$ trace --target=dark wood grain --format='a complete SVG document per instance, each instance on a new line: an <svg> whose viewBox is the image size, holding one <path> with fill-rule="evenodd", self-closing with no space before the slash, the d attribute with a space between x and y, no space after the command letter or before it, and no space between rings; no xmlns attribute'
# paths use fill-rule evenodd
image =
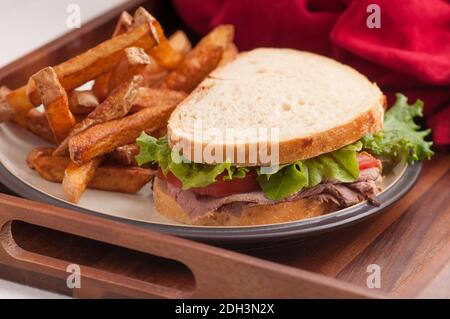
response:
<svg viewBox="0 0 450 319"><path fill-rule="evenodd" d="M295 267L312 271L365 287L368 274L366 270L369 264L378 264L381 268L381 290L397 296L435 296L450 297L450 281L440 286L440 291L431 291L423 295L420 288L428 284L417 279L425 275L431 282L437 273L443 278L450 276L450 171L450 155L439 154L432 160L426 163L419 181L405 197L382 214L346 229L341 230L299 243L249 253L255 256Z"/></svg>
<svg viewBox="0 0 450 319"><path fill-rule="evenodd" d="M425 164L420 180L405 197L383 213L353 226L311 239L269 248L236 252L155 233L147 230L85 214L0 194L0 277L77 297L169 297L357 297L380 298L393 296L430 297L450 297L450 210L449 181L450 155L439 154ZM44 66L56 64L110 37L116 18L122 10L131 10L144 1L131 1L73 32L60 38L5 67L0 70L0 83L14 88L24 84L29 76ZM179 27L180 23L168 6L162 5L163 1L147 1L143 4L160 19L169 30ZM82 289L68 289L65 283L66 268L71 262L82 266ZM374 263L381 266L381 289L366 289L367 266ZM2 193L15 194L2 185Z"/></svg>

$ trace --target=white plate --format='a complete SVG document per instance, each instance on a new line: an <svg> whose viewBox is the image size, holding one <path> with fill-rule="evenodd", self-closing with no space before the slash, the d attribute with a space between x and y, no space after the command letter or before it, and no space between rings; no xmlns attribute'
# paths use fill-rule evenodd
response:
<svg viewBox="0 0 450 319"><path fill-rule="evenodd" d="M61 184L49 182L41 178L36 172L27 166L26 157L31 150L38 146L50 146L49 144L33 134L10 123L2 123L0 127L0 161L2 165L0 177L3 184L22 196L86 212L93 212L127 221L151 226L155 229L169 233L197 239L221 239L236 236L232 240L253 234L279 237L280 233L270 231L275 230L287 229L293 226L305 230L306 226L316 227L338 222L351 222L358 215L357 210L361 210L361 217L369 212L373 213L383 208L373 208L365 202L330 214L294 222L272 225L237 227L212 227L183 225L169 220L157 212L154 207L149 183L138 194L127 194L88 189L83 195L79 203L75 204L66 201ZM393 173L385 177L383 183L384 193L399 181L405 174L407 167L404 163L395 168ZM417 177L418 173L417 168L407 180L406 187L411 187ZM398 195L399 190L387 197ZM285 231L281 232L286 235Z"/></svg>

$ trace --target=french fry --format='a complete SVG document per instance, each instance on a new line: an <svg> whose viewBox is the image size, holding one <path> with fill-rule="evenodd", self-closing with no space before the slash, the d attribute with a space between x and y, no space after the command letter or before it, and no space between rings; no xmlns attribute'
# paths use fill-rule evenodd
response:
<svg viewBox="0 0 450 319"><path fill-rule="evenodd" d="M126 193L136 193L154 177L154 170L144 168L136 167L108 166L99 166L95 172L94 176L88 185L88 188ZM70 158L61 156L51 156L55 148L43 147L39 147L32 150L28 156L27 162L31 169L35 169L40 176L45 179L52 182L61 183L64 178L64 173L66 168L70 162Z"/></svg>
<svg viewBox="0 0 450 319"><path fill-rule="evenodd" d="M65 139L76 122L74 117L69 109L68 102L68 98L66 92L58 80L56 73L52 67L47 67L36 73L32 77L35 82L44 106L46 116L51 130L56 141L60 142Z"/></svg>
<svg viewBox="0 0 450 319"><path fill-rule="evenodd" d="M54 149L55 148L49 147L35 147L28 155L26 161L29 167L36 170L40 176L46 180L53 182L62 182L64 175L64 171L70 161L69 157L56 156L54 157L51 155Z"/></svg>
<svg viewBox="0 0 450 319"><path fill-rule="evenodd" d="M26 86L17 89L10 92L6 95L6 100L7 104L10 109L10 115L13 121L23 128L27 128L26 117L28 110L34 108L34 105L30 102L26 93ZM5 117L0 120L7 120L11 118Z"/></svg>
<svg viewBox="0 0 450 319"><path fill-rule="evenodd" d="M142 48L131 47L125 49L122 57L116 66L111 73L109 84L109 91L111 91L123 82L131 79L134 75L142 73L145 67L151 62L149 57Z"/></svg>
<svg viewBox="0 0 450 319"><path fill-rule="evenodd" d="M170 36L168 40L171 47L177 52L178 52L184 56L185 55L191 51L192 47L191 43L187 36L182 30L178 30Z"/></svg>
<svg viewBox="0 0 450 319"><path fill-rule="evenodd" d="M45 113L41 112L34 108L27 113L27 122L26 120L28 130L29 130L36 135L53 144L55 144L55 140L53 134L51 130Z"/></svg>
<svg viewBox="0 0 450 319"><path fill-rule="evenodd" d="M69 107L70 111L74 114L80 115L87 114L94 110L99 103L97 98L95 94L90 90L73 90L68 93Z"/></svg>
<svg viewBox="0 0 450 319"><path fill-rule="evenodd" d="M173 71L165 78L160 87L174 90L183 91L189 93L213 70L217 67L220 62L223 53L233 40L234 30L233 26L229 25L222 25L217 27L213 30L200 41L193 50L189 52L177 68Z"/></svg>
<svg viewBox="0 0 450 319"><path fill-rule="evenodd" d="M117 147L114 151L109 154L110 158L111 158L117 163L120 165L127 166L137 166L137 161L136 163L135 157L139 152L139 147L137 144L133 143Z"/></svg>
<svg viewBox="0 0 450 319"><path fill-rule="evenodd" d="M121 84L121 85L117 87L105 101L99 105L85 118L74 126L73 127L67 137L59 145L55 151L55 155L63 155L67 148L68 142L71 137L84 131L92 126L125 116L130 110L132 106L132 103L138 94L138 89L142 79L141 75L136 75L130 80Z"/></svg>
<svg viewBox="0 0 450 319"><path fill-rule="evenodd" d="M11 91L10 89L4 86L0 86L0 122L6 121L10 119L13 116L14 112L9 105L7 101L7 96Z"/></svg>
<svg viewBox="0 0 450 319"><path fill-rule="evenodd" d="M93 92L101 103L108 95L109 91L109 81L111 74L111 70L101 75L96 78L92 88ZM133 18L128 12L124 11L119 18L114 31L112 35L112 39L113 38L120 34L124 33L130 30L133 24Z"/></svg>
<svg viewBox="0 0 450 319"><path fill-rule="evenodd" d="M114 30L112 36L112 38L118 35L126 32L130 30L133 24L133 18L127 11L123 11L125 12L122 12L117 22Z"/></svg>
<svg viewBox="0 0 450 319"><path fill-rule="evenodd" d="M102 157L97 157L81 165L78 165L71 161L66 168L64 172L64 177L62 183L63 188L68 200L74 203L78 203L80 198L86 189L89 183L94 176L95 172L97 168L100 164L103 159Z"/></svg>
<svg viewBox="0 0 450 319"><path fill-rule="evenodd" d="M140 87L137 96L133 102L133 106L130 112L134 113L144 108L160 106L161 105L171 105L175 106L185 99L187 95L185 92L165 89L160 89L144 87Z"/></svg>
<svg viewBox="0 0 450 319"><path fill-rule="evenodd" d="M161 83L168 73L167 69L164 68L157 63L155 59L150 56L151 63L146 66L145 70L141 73L144 77L144 86L149 87L155 87L161 84ZM191 50L191 44L185 33L179 30L169 37L169 43L173 48L174 50L178 52L184 56Z"/></svg>
<svg viewBox="0 0 450 319"><path fill-rule="evenodd" d="M100 75L114 68L121 57L125 48L134 46L148 50L156 45L156 35L148 24L140 24L127 32L105 41L93 48L54 67L54 69L63 87L69 91L78 87L86 82L96 78ZM28 82L27 92L29 99L36 107L42 102L41 101L35 85L32 80Z"/></svg>
<svg viewBox="0 0 450 319"><path fill-rule="evenodd" d="M148 51L151 56L155 59L158 64L165 68L170 69L174 69L178 66L184 56L179 52L173 49L166 37L162 28L160 24L147 10L140 6L134 13L134 26L144 25L146 24L150 26L156 36L157 45Z"/></svg>
<svg viewBox="0 0 450 319"><path fill-rule="evenodd" d="M231 43L225 50L222 55L222 57L219 63L219 66L222 66L227 64L235 59L238 53L238 50L235 44L233 43Z"/></svg>
<svg viewBox="0 0 450 319"><path fill-rule="evenodd" d="M165 125L169 117L175 106L168 106L162 105L150 108L145 108L136 113L123 118L96 125L74 136L69 139L69 151L71 159L79 165L85 163L91 159L108 153L120 146L133 143L143 130L153 131Z"/></svg>

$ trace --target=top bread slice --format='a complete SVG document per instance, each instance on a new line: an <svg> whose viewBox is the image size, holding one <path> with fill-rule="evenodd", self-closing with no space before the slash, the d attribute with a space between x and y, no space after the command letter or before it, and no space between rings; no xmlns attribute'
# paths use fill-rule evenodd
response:
<svg viewBox="0 0 450 319"><path fill-rule="evenodd" d="M245 166L260 165L267 165L267 158L257 152L256 159L254 153L255 148L262 149L263 145L276 153L276 145L269 142L276 142L278 146L277 162L268 164L282 164L310 158L335 150L359 140L362 136L381 130L383 123L385 97L377 86L355 70L336 61L316 54L288 49L261 48L239 54L236 60L212 72L173 112L168 123L169 144L182 149L183 156L191 161L214 164L223 162L228 159L234 164ZM243 152L245 157L237 156Z"/></svg>

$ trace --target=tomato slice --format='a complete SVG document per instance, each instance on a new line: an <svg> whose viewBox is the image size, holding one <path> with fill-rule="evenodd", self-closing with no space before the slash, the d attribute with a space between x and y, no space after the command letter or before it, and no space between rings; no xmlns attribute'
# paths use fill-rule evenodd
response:
<svg viewBox="0 0 450 319"><path fill-rule="evenodd" d="M190 190L196 194L215 197L222 197L230 195L250 192L260 190L260 186L256 179L257 175L255 171L248 172L244 178L240 179L224 180L223 177L227 174L223 173L217 177L217 181L214 183L204 187L191 188ZM360 152L357 156L360 170L375 167L381 168L381 163L378 159L366 152ZM170 171L165 177L160 168L158 170L158 177L165 180L175 187L180 188L182 187L182 182Z"/></svg>
<svg viewBox="0 0 450 319"><path fill-rule="evenodd" d="M381 168L381 164L380 160L379 160L370 154L366 152L360 152L362 153L358 153L357 158L359 165L359 169L362 170L364 169L376 167Z"/></svg>
<svg viewBox="0 0 450 319"><path fill-rule="evenodd" d="M251 171L246 174L245 178L228 180L222 178L227 174L223 173L217 177L217 181L214 183L204 187L199 187L189 189L196 194L209 196L216 197L222 197L234 194L245 193L260 190L260 186L256 179L256 172ZM182 183L174 174L170 172L165 176L159 168L158 173L158 177L165 179L169 183L174 186L178 188L182 188Z"/></svg>

